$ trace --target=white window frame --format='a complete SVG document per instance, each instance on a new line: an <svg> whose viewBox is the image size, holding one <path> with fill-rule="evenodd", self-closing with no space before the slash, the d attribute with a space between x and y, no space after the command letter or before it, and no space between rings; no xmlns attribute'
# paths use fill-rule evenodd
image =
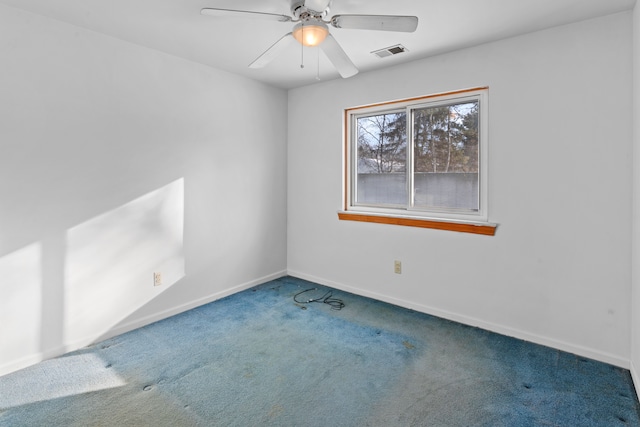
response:
<svg viewBox="0 0 640 427"><path fill-rule="evenodd" d="M489 157L488 116L488 87L482 87L438 94L409 99L351 108L345 110L345 183L344 212L359 213L367 215L424 219L428 220L479 223L484 224L489 223L488 199L488 161ZM478 177L478 210L474 211L449 208L425 208L411 206L414 176L413 148L413 121L412 110L477 100L479 104L478 133L479 166ZM407 160L406 164L408 199L406 204L402 206L359 204L355 202L357 179L357 127L356 120L360 117L401 111L406 110L407 124Z"/></svg>

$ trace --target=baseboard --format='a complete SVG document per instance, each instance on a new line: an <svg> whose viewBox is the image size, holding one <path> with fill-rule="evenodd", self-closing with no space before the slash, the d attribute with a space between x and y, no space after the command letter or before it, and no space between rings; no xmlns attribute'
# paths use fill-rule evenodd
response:
<svg viewBox="0 0 640 427"><path fill-rule="evenodd" d="M630 369L630 361L615 355L604 352L538 335L512 328L508 326L497 324L472 317L400 299L390 296L318 277L289 269L288 275L359 295L390 303L402 307L407 308L438 317L508 336L520 339L599 361L627 369Z"/></svg>
<svg viewBox="0 0 640 427"><path fill-rule="evenodd" d="M636 369L635 365L632 360L630 363L630 371L634 386L637 398L640 400L640 377L638 376L638 372Z"/></svg>
<svg viewBox="0 0 640 427"><path fill-rule="evenodd" d="M39 353L31 355L22 358L18 360L13 361L0 365L0 376L1 376L20 370L37 363L45 359L43 353Z"/></svg>
<svg viewBox="0 0 640 427"><path fill-rule="evenodd" d="M287 271L284 270L255 279L209 295L187 303L126 323L116 326L98 338L94 337L87 337L45 352L41 352L23 357L23 358L0 365L0 376L8 374L46 360L86 346L92 343L101 341L108 338L122 334L197 307L253 287L287 275Z"/></svg>
<svg viewBox="0 0 640 427"><path fill-rule="evenodd" d="M40 352L26 356L20 359L16 360L0 365L0 376L1 376L23 369L40 362L60 355L65 353L65 347L60 346L60 347L43 352Z"/></svg>
<svg viewBox="0 0 640 427"><path fill-rule="evenodd" d="M187 303L138 319L134 321L119 325L113 328L106 334L100 337L100 340L107 339L130 331L181 313L223 298L253 287L285 276L289 273L285 270L264 276L209 295Z"/></svg>
<svg viewBox="0 0 640 427"><path fill-rule="evenodd" d="M604 362L630 370L636 391L640 390L640 377L632 362L617 356L526 332L463 315L432 307L407 301L393 297L292 270L278 272L255 279L158 313L117 326L101 336L99 340L105 339L122 334L197 307L278 278L289 275L355 294L379 300L442 318L531 342ZM39 362L60 355L96 341L96 339L86 339L86 344L78 346L70 345L47 351L34 354L0 365L0 376L22 369Z"/></svg>

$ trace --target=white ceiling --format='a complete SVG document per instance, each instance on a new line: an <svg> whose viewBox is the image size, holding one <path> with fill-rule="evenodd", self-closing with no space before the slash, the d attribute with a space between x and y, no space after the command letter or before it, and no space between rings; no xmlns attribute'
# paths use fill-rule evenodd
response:
<svg viewBox="0 0 640 427"><path fill-rule="evenodd" d="M294 24L247 19L224 19L200 15L200 9L207 7L250 10L290 15L290 0L0 0L2 4L23 9L131 42L284 88L291 88L315 83L318 72L322 81L340 77L324 55L315 48L304 48L304 68L300 69L302 48L295 44L263 69L248 69L248 65L283 35L290 31ZM499 39L568 23L632 9L637 0L332 0L330 15L340 14L417 15L420 21L415 33L397 33L329 28L331 32L361 72L381 68ZM372 55L372 51L397 44L403 44L409 52L382 59Z"/></svg>

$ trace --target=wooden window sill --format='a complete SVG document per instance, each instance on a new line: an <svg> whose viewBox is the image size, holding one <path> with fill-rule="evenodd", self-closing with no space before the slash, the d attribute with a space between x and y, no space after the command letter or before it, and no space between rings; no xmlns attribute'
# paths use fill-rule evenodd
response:
<svg viewBox="0 0 640 427"><path fill-rule="evenodd" d="M337 213L339 220L343 220L374 223L406 226L435 229L494 236L498 224L484 223L458 222L448 220L435 220L419 218L414 218L356 213L341 211Z"/></svg>

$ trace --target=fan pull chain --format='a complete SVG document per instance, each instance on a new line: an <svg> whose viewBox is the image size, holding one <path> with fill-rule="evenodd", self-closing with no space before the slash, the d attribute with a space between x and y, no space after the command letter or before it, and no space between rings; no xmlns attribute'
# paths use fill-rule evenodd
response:
<svg viewBox="0 0 640 427"><path fill-rule="evenodd" d="M300 68L303 69L304 69L304 47L303 43L300 43L301 47L301 63ZM301 29L302 33L302 40L304 40L304 27L303 25Z"/></svg>
<svg viewBox="0 0 640 427"><path fill-rule="evenodd" d="M316 80L320 81L320 48L318 47L316 47L317 53L317 69Z"/></svg>

